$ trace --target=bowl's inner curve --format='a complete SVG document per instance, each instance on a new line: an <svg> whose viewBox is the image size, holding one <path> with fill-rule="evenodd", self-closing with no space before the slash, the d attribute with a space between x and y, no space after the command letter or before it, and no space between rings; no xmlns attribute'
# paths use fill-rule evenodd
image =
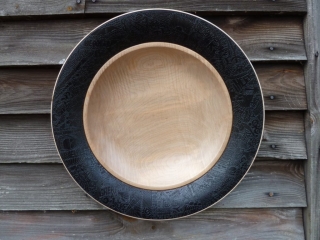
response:
<svg viewBox="0 0 320 240"><path fill-rule="evenodd" d="M128 184L145 189L158 190L170 189L182 186L191 182L202 176L218 161L226 146L230 135L232 123L232 107L228 91L221 77L212 65L201 56L187 48L169 43L158 42L141 44L124 50L106 62L93 79L86 96L83 116L85 133L91 149L98 160L111 174Z"/></svg>

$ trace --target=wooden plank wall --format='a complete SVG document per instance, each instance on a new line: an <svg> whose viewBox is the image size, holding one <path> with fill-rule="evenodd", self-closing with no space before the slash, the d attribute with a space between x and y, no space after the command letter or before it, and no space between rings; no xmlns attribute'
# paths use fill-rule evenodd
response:
<svg viewBox="0 0 320 240"><path fill-rule="evenodd" d="M307 60L303 22L307 13L307 5L305 0L256 1L250 0L208 0L178 1L142 0L138 1L124 0L113 1L109 0L57 0L53 1L18 0L4 2L0 7L0 206L0 239L204 239L305 239L303 223L303 209L307 207L306 189L304 171L307 156L304 115L308 109L305 80L305 67ZM115 15L137 9L154 7L171 8L190 12L201 16L217 25L235 39L248 55L254 66L261 81L266 107L266 124L262 144L257 159L252 168L241 184L228 196L212 208L188 218L178 220L154 222L137 220L121 216L103 208L86 195L73 181L63 167L55 148L50 129L50 101L55 80L61 66L72 49L90 30Z"/></svg>

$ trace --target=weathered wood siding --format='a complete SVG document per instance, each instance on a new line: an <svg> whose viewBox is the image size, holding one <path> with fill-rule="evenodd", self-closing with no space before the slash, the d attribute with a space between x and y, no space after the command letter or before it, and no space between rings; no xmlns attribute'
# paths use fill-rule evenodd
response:
<svg viewBox="0 0 320 240"><path fill-rule="evenodd" d="M229 209L210 209L206 211L184 219L163 222L154 222L137 220L121 216L110 211L80 211L76 212L54 211L41 212L37 211L33 212L4 212L0 213L0 227L1 237L8 240L17 239L88 239L93 240L97 239L116 240L123 240L127 239L134 240L149 239L156 240L171 239L175 240L188 239L200 240L215 239L237 239L241 240L256 239L299 240L304 238L304 234L301 209L297 208L284 209L283 207L278 209L237 209L236 211Z"/></svg>
<svg viewBox="0 0 320 240"><path fill-rule="evenodd" d="M0 39L1 51L0 66L4 66L57 65L61 65L74 47L82 38L94 28L110 18L100 18L72 19L45 20L39 21L35 20L23 21L8 21L0 23L1 34ZM298 61L302 61L306 60L306 55L304 46L303 35L302 18L292 17L236 17L232 16L222 17L212 17L205 16L206 19L220 27L230 35L241 47L252 61L272 61L276 60L283 61L291 60Z"/></svg>
<svg viewBox="0 0 320 240"><path fill-rule="evenodd" d="M2 185L0 192L0 205L2 210L94 210L103 208L84 193L73 181L62 165L30 164L20 164L18 168L15 164L2 164L0 171L0 181ZM250 171L240 185L225 198L213 207L218 208L257 208L280 207L306 207L306 200L304 180L303 165L300 161L260 161L255 163Z"/></svg>
<svg viewBox="0 0 320 240"><path fill-rule="evenodd" d="M306 138L308 149L308 161L305 162L306 182L306 188L308 195L307 201L308 203L308 207L304 209L304 219L305 231L307 240L320 239L320 62L319 60L320 34L319 30L320 26L320 18L319 14L320 8L320 2L315 0L307 0L308 6L308 13L305 18L304 25L306 46L306 50L308 55L308 64L305 65L305 77L307 85L308 106L308 110L305 115L306 131Z"/></svg>
<svg viewBox="0 0 320 240"><path fill-rule="evenodd" d="M315 220L318 215L316 206L311 206L319 196L319 189L314 188L314 181L309 180L316 170L315 160L319 141L319 104L316 96L319 90L319 82L311 80L319 76L319 64L314 54L319 45L310 46L311 39L304 34L312 28L316 13L312 7L316 0L278 0L274 1L236 0L152 1L71 0L40 1L30 0L1 2L0 12L0 204L0 239L187 239L306 239L316 239L320 234L311 232L320 224ZM102 207L85 194L73 181L62 165L54 145L50 125L50 104L54 83L61 66L72 49L88 32L111 17L127 11L155 7L176 9L190 12L201 16L220 27L239 43L251 60L259 76L264 96L266 111L266 124L262 143L257 159L249 173L233 192L212 208L188 218L171 221L149 222L123 217ZM317 142L312 144L312 131L318 135ZM310 59L314 62L312 66L307 66ZM303 224L303 210L306 231ZM317 196L309 197L309 192Z"/></svg>

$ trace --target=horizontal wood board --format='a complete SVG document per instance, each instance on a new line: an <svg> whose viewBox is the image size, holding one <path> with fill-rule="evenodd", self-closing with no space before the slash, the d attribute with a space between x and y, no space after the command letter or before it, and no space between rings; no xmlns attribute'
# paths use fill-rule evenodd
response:
<svg viewBox="0 0 320 240"><path fill-rule="evenodd" d="M258 155L260 157L270 158L287 159L307 159L306 150L303 115L303 111L298 111L296 112L266 112L265 126L262 143L261 144Z"/></svg>
<svg viewBox="0 0 320 240"><path fill-rule="evenodd" d="M90 18L86 19L45 20L41 21L10 21L0 22L0 28L1 32L0 39L0 66L49 65L59 65L63 64L68 55L78 42L88 33L100 24L107 20L106 18ZM288 60L302 61L306 60L306 56L304 46L302 26L302 19L297 17L209 17L207 19L215 24L225 31L240 45L251 61L271 61L275 60L279 61Z"/></svg>
<svg viewBox="0 0 320 240"><path fill-rule="evenodd" d="M239 240L258 239L299 240L304 240L304 233L302 221L302 210L298 208L287 209L282 208L278 209L209 209L193 216L181 219L169 221L147 221L137 220L119 215L110 211L82 211L74 212L68 211L50 212L0 212L0 230L2 238L7 240L18 239L92 239L106 239L119 240L130 239L134 240L149 239L155 240L170 239L200 240L217 239L235 239Z"/></svg>
<svg viewBox="0 0 320 240"><path fill-rule="evenodd" d="M54 85L59 72L59 68L48 68L50 69L36 68L18 68L0 69L0 114L17 114L50 113L51 105L51 101Z"/></svg>
<svg viewBox="0 0 320 240"><path fill-rule="evenodd" d="M172 1L166 2L158 0L145 0L135 1L121 0L117 1L107 0L100 0L96 1L88 0L48 0L44 1L32 0L18 0L14 1L3 1L0 12L0 17L25 16L37 16L74 14L95 13L120 13L142 9L151 8L166 8L192 12L229 13L241 12L250 13L264 13L297 14L304 14L307 10L306 2L303 0L289 0L267 1L242 0L241 2L234 0L217 0L213 2L209 0L181 1Z"/></svg>
<svg viewBox="0 0 320 240"><path fill-rule="evenodd" d="M86 0L86 13L119 13L131 11L148 8L162 8L173 9L192 12L209 12L213 13L220 12L242 12L277 13L281 12L284 13L302 13L306 12L306 2L302 0L289 0L267 1L244 0L240 1L234 0L217 0L213 1L205 0L180 0L176 1L146 0L141 0L137 1L131 0L100 0L98 1Z"/></svg>
<svg viewBox="0 0 320 240"><path fill-rule="evenodd" d="M0 163L61 163L55 146L52 135L49 115L0 115L0 122L1 135L0 142ZM264 134L258 157L261 158L296 159L306 159L306 151L304 133L303 116L302 112L281 112L283 111L275 112L266 112L266 120Z"/></svg>
<svg viewBox="0 0 320 240"><path fill-rule="evenodd" d="M0 114L37 114L50 113L51 96L52 96L54 84L59 72L59 68L24 67L20 68L0 68ZM302 65L294 63L254 63L254 67L260 80L263 92L266 110L307 110L306 95Z"/></svg>
<svg viewBox="0 0 320 240"><path fill-rule="evenodd" d="M263 63L254 63L253 65L256 71L263 91L265 108L267 110L307 110L306 94L305 83L303 73L303 69L301 64L281 63L271 63L267 64Z"/></svg>
<svg viewBox="0 0 320 240"><path fill-rule="evenodd" d="M22 16L43 15L47 15L70 14L77 14L84 13L85 7L85 0L80 0L80 3L77 2L77 0L47 0L43 1L35 0L17 0L13 1L2 1L0 11L0 17L11 16Z"/></svg>
<svg viewBox="0 0 320 240"><path fill-rule="evenodd" d="M68 174L62 165L56 164L2 164L0 170L0 210L87 210L104 209L101 205L97 203L85 194L76 184ZM302 161L256 161L242 182L224 199L215 206L217 208L258 208L281 207L306 207L306 202L303 167Z"/></svg>

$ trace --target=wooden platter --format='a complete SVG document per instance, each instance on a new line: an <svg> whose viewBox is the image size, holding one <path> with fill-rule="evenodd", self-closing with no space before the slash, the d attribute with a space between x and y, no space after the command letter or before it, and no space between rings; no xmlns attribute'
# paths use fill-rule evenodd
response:
<svg viewBox="0 0 320 240"><path fill-rule="evenodd" d="M74 49L67 59L60 72L55 86L52 104L52 127L57 149L67 170L80 187L98 202L121 214L144 219L173 219L193 214L209 207L222 199L239 183L251 166L260 145L264 122L264 112L263 99L259 82L251 64L241 49L229 36L216 26L198 17L178 11L161 9L150 9L123 14L100 25L85 37Z"/></svg>
<svg viewBox="0 0 320 240"><path fill-rule="evenodd" d="M124 50L110 59L98 72L94 78L88 90L85 101L83 119L86 136L91 149L98 160L108 171L121 180L136 187L154 190L165 190L183 186L197 179L210 169L217 162L225 148L230 136L232 123L232 107L228 91L221 77L211 64L198 54L179 45L168 43L157 42L140 44Z"/></svg>

